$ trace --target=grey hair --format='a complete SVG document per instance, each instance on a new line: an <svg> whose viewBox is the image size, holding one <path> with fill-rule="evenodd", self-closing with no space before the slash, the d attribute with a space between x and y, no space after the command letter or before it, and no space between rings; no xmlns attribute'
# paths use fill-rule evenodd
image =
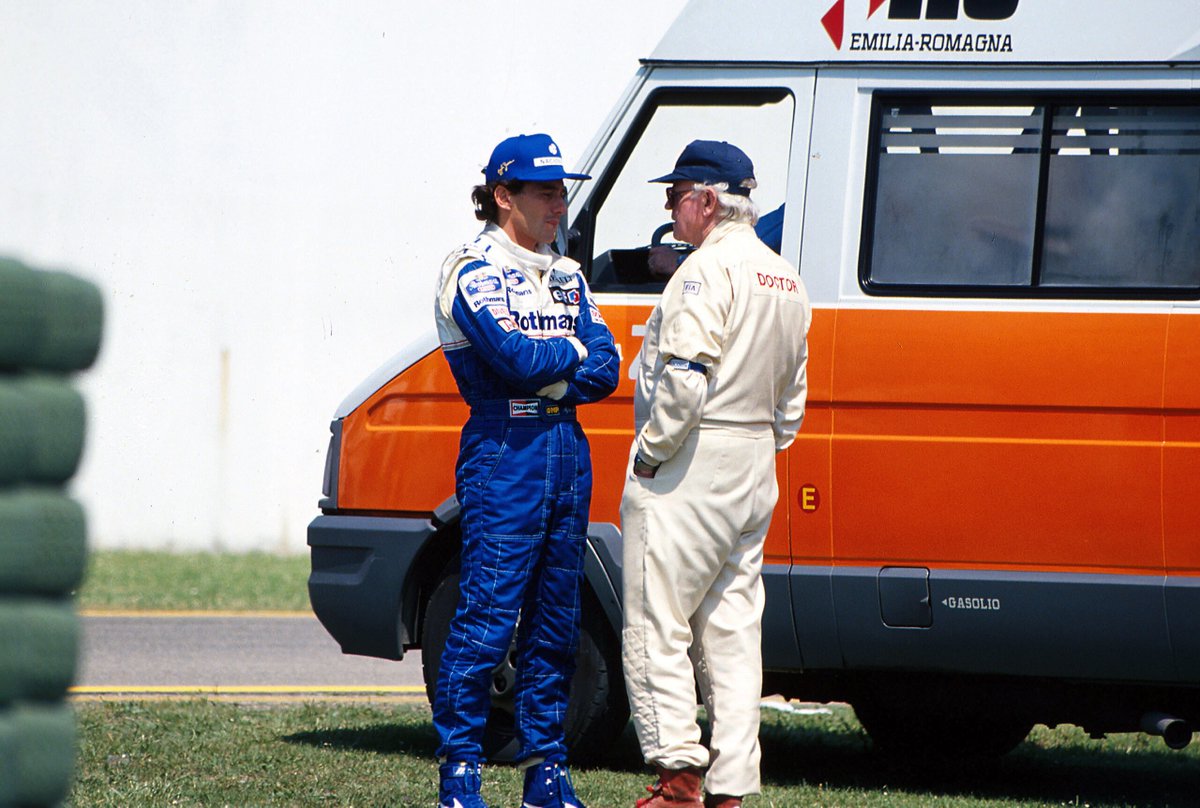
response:
<svg viewBox="0 0 1200 808"><path fill-rule="evenodd" d="M749 197L728 192L729 184L725 182L721 182L708 185L697 182L693 190L712 189L716 194L719 207L717 222L743 222L752 226L756 225L759 217L759 212L757 206ZM754 179L747 179L742 182L743 187L753 189L758 185Z"/></svg>

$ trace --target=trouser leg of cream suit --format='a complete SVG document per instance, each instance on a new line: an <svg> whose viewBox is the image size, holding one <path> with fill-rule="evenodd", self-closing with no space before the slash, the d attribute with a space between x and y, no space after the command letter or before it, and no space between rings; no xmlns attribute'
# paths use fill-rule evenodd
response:
<svg viewBox="0 0 1200 808"><path fill-rule="evenodd" d="M635 726L646 762L667 768L708 767L705 786L708 793L740 795L759 793L759 705L761 693L761 621L764 598L761 577L763 542L778 494L771 429L700 428L693 430L674 457L662 464L654 478L645 479L628 472L621 510L624 545L624 599L623 662ZM711 751L701 744L694 696L698 684L712 725Z"/></svg>

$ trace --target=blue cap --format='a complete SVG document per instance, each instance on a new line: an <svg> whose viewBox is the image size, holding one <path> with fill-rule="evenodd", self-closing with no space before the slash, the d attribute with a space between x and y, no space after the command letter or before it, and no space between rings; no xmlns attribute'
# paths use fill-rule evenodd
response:
<svg viewBox="0 0 1200 808"><path fill-rule="evenodd" d="M697 182L708 185L724 182L728 184L728 192L749 197L751 189L742 185L744 181L754 179L753 165L749 157L737 147L724 141L695 140L686 147L678 158L673 172L648 182L655 183L670 183L681 180Z"/></svg>
<svg viewBox="0 0 1200 808"><path fill-rule="evenodd" d="M592 178L588 175L566 173L563 168L563 159L557 145L548 134L516 135L506 139L496 146L483 173L488 184L510 180L541 182L568 179L587 180Z"/></svg>

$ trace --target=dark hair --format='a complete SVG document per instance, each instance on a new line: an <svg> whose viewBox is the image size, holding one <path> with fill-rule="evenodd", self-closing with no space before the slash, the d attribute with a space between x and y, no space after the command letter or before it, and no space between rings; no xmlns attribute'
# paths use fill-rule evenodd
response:
<svg viewBox="0 0 1200 808"><path fill-rule="evenodd" d="M494 194L497 187L503 185L514 195L520 193L525 181L517 180L508 181L477 185L472 190L471 197L475 207L475 215L478 220L498 224L498 207L495 201Z"/></svg>

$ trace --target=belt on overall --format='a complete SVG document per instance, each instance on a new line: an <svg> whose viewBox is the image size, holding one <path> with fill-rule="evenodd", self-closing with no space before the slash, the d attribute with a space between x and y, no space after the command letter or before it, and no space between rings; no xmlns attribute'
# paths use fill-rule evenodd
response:
<svg viewBox="0 0 1200 808"><path fill-rule="evenodd" d="M536 398L504 399L494 399L479 401L471 406L472 417L494 420L540 420L544 421L567 420L575 420L575 405L564 405L550 399Z"/></svg>

